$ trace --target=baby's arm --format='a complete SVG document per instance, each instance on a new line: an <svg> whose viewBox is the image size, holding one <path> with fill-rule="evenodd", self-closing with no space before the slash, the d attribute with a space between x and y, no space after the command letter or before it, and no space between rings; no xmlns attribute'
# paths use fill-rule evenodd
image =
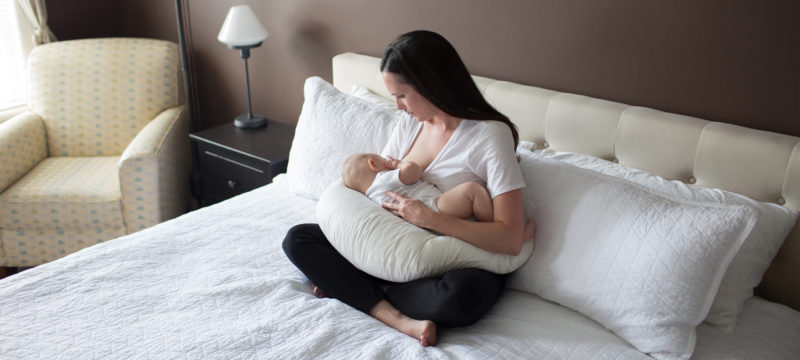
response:
<svg viewBox="0 0 800 360"><path fill-rule="evenodd" d="M388 167L395 169L399 169L399 178L402 183L406 185L410 185L415 183L421 179L423 171L421 167L417 164L413 162L409 161L398 160L388 156Z"/></svg>
<svg viewBox="0 0 800 360"><path fill-rule="evenodd" d="M421 179L423 173L421 167L415 163L410 161L401 161L398 167L399 169L399 178L405 185L409 185L415 183Z"/></svg>

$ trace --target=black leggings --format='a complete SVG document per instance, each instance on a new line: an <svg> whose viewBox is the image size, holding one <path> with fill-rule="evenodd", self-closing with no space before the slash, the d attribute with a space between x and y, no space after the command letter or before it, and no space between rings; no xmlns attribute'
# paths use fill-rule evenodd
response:
<svg viewBox="0 0 800 360"><path fill-rule="evenodd" d="M474 268L454 270L446 273L439 278L426 278L404 283L391 283L374 277L358 269L335 250L317 224L301 224L295 226L288 231L283 243L284 250L289 259L317 286L328 296L338 299L367 314L381 300L385 298L396 308L409 317L416 319L434 321L439 327L453 327L469 325L479 320L495 303L505 283L505 276ZM382 285L389 285L386 293L382 289Z"/></svg>

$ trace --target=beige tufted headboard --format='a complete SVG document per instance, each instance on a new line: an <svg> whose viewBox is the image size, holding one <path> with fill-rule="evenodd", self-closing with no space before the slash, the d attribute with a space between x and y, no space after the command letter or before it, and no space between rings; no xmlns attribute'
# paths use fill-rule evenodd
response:
<svg viewBox="0 0 800 360"><path fill-rule="evenodd" d="M521 140L531 141L544 148L587 154L657 174L663 177L701 186L729 190L762 201L775 203L800 210L800 138L787 135L757 130L583 96L474 76L476 82L488 101L517 125ZM759 296L800 310L800 227L796 224L756 291ZM379 58L351 53L345 53L333 57L333 84L342 91L349 92L355 83L390 98L379 71Z"/></svg>

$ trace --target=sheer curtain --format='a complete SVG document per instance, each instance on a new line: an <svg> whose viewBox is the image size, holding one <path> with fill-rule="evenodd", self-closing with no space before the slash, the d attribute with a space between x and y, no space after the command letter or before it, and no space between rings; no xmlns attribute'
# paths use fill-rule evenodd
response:
<svg viewBox="0 0 800 360"><path fill-rule="evenodd" d="M17 0L17 1L25 16L33 27L33 33L32 38L34 45L39 45L48 43L56 40L55 36L47 25L47 12L44 0Z"/></svg>
<svg viewBox="0 0 800 360"><path fill-rule="evenodd" d="M28 54L33 47L57 40L47 25L47 13L44 0L0 0L0 55L0 94L0 122L4 121L23 110L27 99L27 91L25 63Z"/></svg>
<svg viewBox="0 0 800 360"><path fill-rule="evenodd" d="M0 0L0 53L3 53L0 57L0 91L0 123L14 113L5 114L4 110L17 107L25 103L27 91L26 87L24 55L24 47L21 42L21 36L20 27L17 21L16 10L14 4L14 0Z"/></svg>

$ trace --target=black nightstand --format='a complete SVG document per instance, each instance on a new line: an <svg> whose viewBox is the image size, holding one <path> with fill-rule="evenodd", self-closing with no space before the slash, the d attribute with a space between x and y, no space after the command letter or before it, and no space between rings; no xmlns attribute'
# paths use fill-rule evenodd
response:
<svg viewBox="0 0 800 360"><path fill-rule="evenodd" d="M236 127L230 123L188 135L195 145L197 164L193 176L193 192L201 206L207 206L270 183L275 175L286 171L290 147L296 127L272 121L266 127L254 129L244 129Z"/></svg>

